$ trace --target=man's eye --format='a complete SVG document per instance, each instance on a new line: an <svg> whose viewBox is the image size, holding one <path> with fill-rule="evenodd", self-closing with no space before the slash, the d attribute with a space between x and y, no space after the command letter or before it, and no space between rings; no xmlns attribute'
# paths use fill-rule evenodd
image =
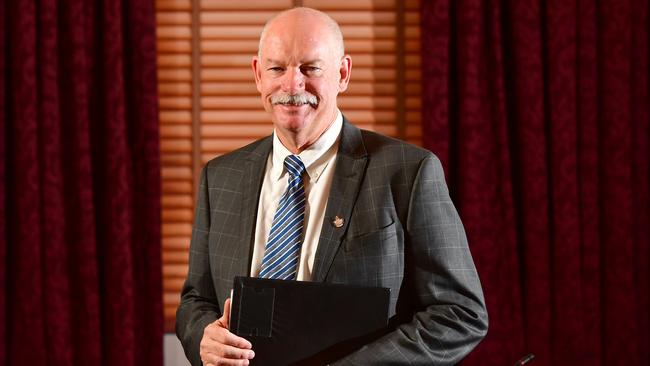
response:
<svg viewBox="0 0 650 366"><path fill-rule="evenodd" d="M268 68L269 71L276 72L281 72L282 70L282 68L280 67L272 67Z"/></svg>
<svg viewBox="0 0 650 366"><path fill-rule="evenodd" d="M303 69L303 72L308 73L316 73L321 71L322 70L318 67L312 66L305 66L301 69Z"/></svg>

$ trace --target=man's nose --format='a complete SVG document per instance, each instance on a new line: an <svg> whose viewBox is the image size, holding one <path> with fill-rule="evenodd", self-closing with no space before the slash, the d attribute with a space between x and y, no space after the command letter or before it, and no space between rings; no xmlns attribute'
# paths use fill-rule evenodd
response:
<svg viewBox="0 0 650 366"><path fill-rule="evenodd" d="M304 90L304 82L305 84L304 76L299 68L289 68L286 72L283 79L283 86L282 84L283 91L293 95L297 92Z"/></svg>

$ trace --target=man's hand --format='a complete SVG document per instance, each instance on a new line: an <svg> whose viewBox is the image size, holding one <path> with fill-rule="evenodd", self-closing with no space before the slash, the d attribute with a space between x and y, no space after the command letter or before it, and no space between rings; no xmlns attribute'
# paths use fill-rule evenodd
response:
<svg viewBox="0 0 650 366"><path fill-rule="evenodd" d="M204 366L239 365L248 365L250 360L254 357L251 343L245 339L237 336L229 331L230 299L225 300L223 316L207 326L204 330L203 336L200 345L200 356Z"/></svg>

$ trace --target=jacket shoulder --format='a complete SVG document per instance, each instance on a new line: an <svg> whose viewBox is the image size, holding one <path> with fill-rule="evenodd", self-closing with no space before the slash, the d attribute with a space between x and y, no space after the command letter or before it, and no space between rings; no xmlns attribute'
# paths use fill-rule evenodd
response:
<svg viewBox="0 0 650 366"><path fill-rule="evenodd" d="M267 136L267 137L257 140L247 145L222 155L213 158L205 164L205 169L210 170L217 168L234 168L238 170L241 169L242 162L248 160L259 160L264 159L267 157L270 150L272 140L272 136Z"/></svg>
<svg viewBox="0 0 650 366"><path fill-rule="evenodd" d="M430 151L407 142L371 131L365 130L360 130L364 146L368 155L371 160L382 160L385 164L396 163L407 163L418 164L428 158L438 162L440 161L435 154Z"/></svg>

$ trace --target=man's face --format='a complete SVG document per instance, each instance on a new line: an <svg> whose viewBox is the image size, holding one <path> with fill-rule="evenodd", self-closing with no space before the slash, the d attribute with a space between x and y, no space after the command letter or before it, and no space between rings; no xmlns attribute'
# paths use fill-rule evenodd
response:
<svg viewBox="0 0 650 366"><path fill-rule="evenodd" d="M261 95L264 107L270 114L275 127L282 132L302 135L308 140L318 137L334 119L336 114L336 100L338 93L346 89L349 77L349 57L342 57L336 42L324 26L306 21L289 21L281 20L270 26L260 50L260 58L255 57L252 64L256 79L257 88Z"/></svg>

